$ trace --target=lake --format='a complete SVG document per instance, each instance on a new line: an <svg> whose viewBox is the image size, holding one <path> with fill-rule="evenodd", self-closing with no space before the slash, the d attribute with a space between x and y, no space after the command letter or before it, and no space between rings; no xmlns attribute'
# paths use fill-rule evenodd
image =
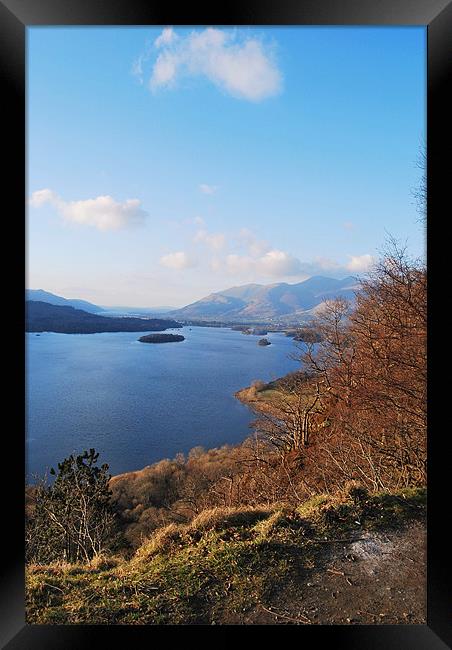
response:
<svg viewBox="0 0 452 650"><path fill-rule="evenodd" d="M163 458L172 458L179 452L186 453L195 446L210 448L241 442L250 432L249 425L253 418L248 408L233 397L234 392L258 379L269 381L297 369L299 364L288 356L296 350L293 340L280 333L269 333L267 337L273 344L265 347L258 346L259 336L247 336L227 328L185 327L181 330L166 330L184 334L186 340L178 343L154 344L141 343L137 340L141 333L64 334L52 333L26 333L26 455L28 480L43 473L69 455L93 447L100 452L99 463L108 462L112 474L140 469Z"/></svg>

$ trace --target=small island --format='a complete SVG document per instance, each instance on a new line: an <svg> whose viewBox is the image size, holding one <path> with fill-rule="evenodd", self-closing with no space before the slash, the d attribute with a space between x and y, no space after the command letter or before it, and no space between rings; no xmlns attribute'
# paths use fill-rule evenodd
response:
<svg viewBox="0 0 452 650"><path fill-rule="evenodd" d="M141 337L138 339L140 342L151 343L160 343L173 342L177 342L185 340L185 337L181 335L169 334L150 334Z"/></svg>
<svg viewBox="0 0 452 650"><path fill-rule="evenodd" d="M259 346L266 346L271 345L271 343L267 338L263 338L259 340L258 343Z"/></svg>

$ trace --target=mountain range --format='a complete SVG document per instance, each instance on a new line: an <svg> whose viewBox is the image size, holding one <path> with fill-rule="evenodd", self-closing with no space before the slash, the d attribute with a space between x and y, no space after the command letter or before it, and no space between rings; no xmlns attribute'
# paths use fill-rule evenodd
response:
<svg viewBox="0 0 452 650"><path fill-rule="evenodd" d="M336 297L341 297L353 301L356 292L359 288L359 283L355 277L349 276L341 280L320 276L313 276L297 284L279 283L268 285L250 284L233 287L223 291L212 293L205 297L180 309L169 312L167 316L187 320L192 320L249 321L263 321L294 320L312 317L324 301Z"/></svg>
<svg viewBox="0 0 452 650"><path fill-rule="evenodd" d="M268 285L258 284L249 284L237 286L218 292L212 293L199 300L179 309L160 308L126 308L102 307L83 300L64 298L43 290L26 290L26 300L30 306L33 302L46 303L60 307L67 307L112 318L121 314L129 316L162 315L166 318L190 321L219 321L227 323L266 322L278 322L291 323L310 319L326 300L336 297L345 298L353 302L359 283L355 277L349 276L340 280L322 276L314 276L296 284L278 283ZM70 312L58 312L67 319ZM41 307L37 311L41 312L45 308Z"/></svg>

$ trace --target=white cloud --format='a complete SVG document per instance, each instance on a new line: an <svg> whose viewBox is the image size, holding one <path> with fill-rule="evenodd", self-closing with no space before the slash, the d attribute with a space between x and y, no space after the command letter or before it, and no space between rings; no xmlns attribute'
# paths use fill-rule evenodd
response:
<svg viewBox="0 0 452 650"><path fill-rule="evenodd" d="M205 194L211 195L215 193L220 188L217 186L205 184L200 184L199 187L200 191Z"/></svg>
<svg viewBox="0 0 452 650"><path fill-rule="evenodd" d="M227 270L233 274L252 274L257 276L262 275L262 276L279 278L293 276L299 276L304 274L303 266L299 259L292 256L288 253L277 249L273 249L258 257L254 257L247 255L230 254L226 256L225 261Z"/></svg>
<svg viewBox="0 0 452 650"><path fill-rule="evenodd" d="M58 197L55 192L49 189L44 189L33 192L29 202L32 207L40 207L46 203L55 203L58 201Z"/></svg>
<svg viewBox="0 0 452 650"><path fill-rule="evenodd" d="M254 248L256 253L259 249L258 245L254 246L252 235L247 239L249 232L244 230L241 235L247 242L249 252L245 254L232 253L226 256L222 267L217 260L213 270L225 270L231 274L251 278L256 281L266 277L278 279L286 278L289 282L292 277L298 281L314 275L325 275L329 277L342 278L351 272L360 272L367 271L375 261L374 257L368 254L360 256L349 256L350 260L348 264L341 264L334 260L327 258L316 258L309 262L305 262L283 250L272 248L256 255L250 254ZM262 246L266 243L260 242Z"/></svg>
<svg viewBox="0 0 452 650"><path fill-rule="evenodd" d="M121 229L141 225L148 214L141 207L141 202L137 199L129 199L123 202L117 202L110 195L100 196L93 199L66 202L54 192L48 189L33 192L29 203L33 207L40 207L46 203L51 204L66 221L94 227L101 231Z"/></svg>
<svg viewBox="0 0 452 650"><path fill-rule="evenodd" d="M162 85L171 85L175 78L177 71L177 63L174 57L163 54L158 57L153 69L153 74L151 80L151 88L155 88Z"/></svg>
<svg viewBox="0 0 452 650"><path fill-rule="evenodd" d="M156 38L154 42L155 47L158 48L168 45L174 42L178 38L172 27L166 27L162 32L159 37Z"/></svg>
<svg viewBox="0 0 452 650"><path fill-rule="evenodd" d="M150 81L150 89L155 90L161 87L173 87L180 76L200 76L208 79L218 87L232 96L250 101L260 101L280 92L282 85L282 75L275 62L272 50L256 37L240 37L238 30L228 31L212 28L192 32L183 38L177 38L175 32L170 28L166 28L154 43L161 50L153 66ZM140 71L143 60L140 59Z"/></svg>
<svg viewBox="0 0 452 650"><path fill-rule="evenodd" d="M162 32L153 42L147 41L144 51L142 52L132 64L131 70L132 74L138 78L140 84L143 84L143 80L144 66L154 53L156 47L158 50L159 48L172 43L178 38L172 27L167 27ZM164 79L164 73L162 77Z"/></svg>
<svg viewBox="0 0 452 650"><path fill-rule="evenodd" d="M226 271L235 275L241 275L254 278L258 281L261 276L280 278L288 278L295 277L304 279L313 275L325 275L336 278L342 278L351 272L359 272L368 270L376 259L368 254L357 256L348 255L349 261L346 265L328 257L317 257L309 261L303 261L287 252L271 246L267 241L259 239L252 230L243 227L234 238L230 238L234 249L227 255L216 259L211 265L212 271ZM204 232L200 232L195 237L199 241L205 238Z"/></svg>
<svg viewBox="0 0 452 650"><path fill-rule="evenodd" d="M263 256L257 259L258 265L262 271L262 272L272 276L279 277L299 275L302 271L302 266L300 260L283 251L274 249L274 250L269 251Z"/></svg>
<svg viewBox="0 0 452 650"><path fill-rule="evenodd" d="M349 255L350 260L346 267L347 270L357 272L364 272L369 270L375 262L375 258L369 254L365 254L360 256L353 256Z"/></svg>
<svg viewBox="0 0 452 650"><path fill-rule="evenodd" d="M160 264L168 268L176 270L180 270L194 267L196 264L194 260L186 253L182 251L177 251L179 252L170 253L160 258Z"/></svg>
<svg viewBox="0 0 452 650"><path fill-rule="evenodd" d="M219 250L224 247L225 241L225 235L222 233L214 233L210 234L206 229L201 229L195 234L193 242L198 243L203 243L209 247L215 250Z"/></svg>

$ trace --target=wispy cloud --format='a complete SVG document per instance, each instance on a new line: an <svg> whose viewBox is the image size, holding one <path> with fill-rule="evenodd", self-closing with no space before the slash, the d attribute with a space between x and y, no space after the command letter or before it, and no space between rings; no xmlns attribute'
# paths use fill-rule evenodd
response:
<svg viewBox="0 0 452 650"><path fill-rule="evenodd" d="M271 250L272 247L270 246L269 242L258 238L250 229L246 228L242 228L239 232L238 236L238 240L239 244L243 244L246 248L249 255L253 257L259 257L265 253Z"/></svg>
<svg viewBox="0 0 452 650"><path fill-rule="evenodd" d="M137 199L129 199L123 202L116 201L108 194L91 199L68 202L64 200L55 192L49 189L43 189L33 193L29 203L33 207L40 207L46 204L51 204L66 221L94 227L100 231L117 230L137 226L143 224L147 214L141 207L141 201Z"/></svg>
<svg viewBox="0 0 452 650"><path fill-rule="evenodd" d="M244 35L240 30L226 30L209 27L200 31L195 30L185 36L180 36L171 28L167 26L154 41L154 51L158 49L158 54L153 62L149 83L151 90L175 87L181 77L203 77L225 92L237 98L257 102L280 93L282 87L282 74L275 61L274 47L255 36ZM149 46L132 65L132 72L142 80L144 63L153 57L153 50Z"/></svg>
<svg viewBox="0 0 452 650"><path fill-rule="evenodd" d="M184 251L179 251L165 255L160 258L160 264L165 267L170 269L177 270L181 270L191 268L196 266L196 261Z"/></svg>
<svg viewBox="0 0 452 650"><path fill-rule="evenodd" d="M218 186L206 184L200 184L199 187L200 191L205 194L212 195L216 193L219 188Z"/></svg>
<svg viewBox="0 0 452 650"><path fill-rule="evenodd" d="M155 39L154 44L156 48L160 48L166 46L168 46L176 41L178 37L172 27L166 27L159 36Z"/></svg>
<svg viewBox="0 0 452 650"><path fill-rule="evenodd" d="M224 247L225 243L225 237L224 233L209 233L206 229L202 228L195 235L193 241L196 243L203 243L214 250L218 250Z"/></svg>
<svg viewBox="0 0 452 650"><path fill-rule="evenodd" d="M144 64L148 61L152 54L154 46L153 43L147 42L144 50L133 62L131 67L131 71L132 75L136 77L141 85L144 83Z"/></svg>
<svg viewBox="0 0 452 650"><path fill-rule="evenodd" d="M165 46L169 46L170 44L175 42L178 38L172 27L166 27L154 41L147 41L143 51L133 62L131 68L132 73L138 80L140 84L143 84L144 78L144 66L154 54L155 50Z"/></svg>

